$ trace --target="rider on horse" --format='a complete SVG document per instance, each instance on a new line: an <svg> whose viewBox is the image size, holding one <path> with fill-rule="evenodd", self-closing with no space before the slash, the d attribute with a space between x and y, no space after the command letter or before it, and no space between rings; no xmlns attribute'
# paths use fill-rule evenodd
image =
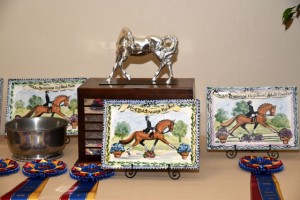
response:
<svg viewBox="0 0 300 200"><path fill-rule="evenodd" d="M46 103L43 104L43 106L50 108L50 106L49 106L51 102L48 94L49 92L50 91L45 91L45 95Z"/></svg>
<svg viewBox="0 0 300 200"><path fill-rule="evenodd" d="M249 111L250 112L246 113L247 118L248 117L251 118L252 123L254 123L257 112L255 112L253 106L252 105L252 101L249 101L247 102Z"/></svg>
<svg viewBox="0 0 300 200"><path fill-rule="evenodd" d="M147 115L146 114L145 118L147 125L147 126L143 131L143 132L148 133L150 132L149 137L150 139L152 137L154 133L153 132L154 126L153 128L149 119L149 116Z"/></svg>

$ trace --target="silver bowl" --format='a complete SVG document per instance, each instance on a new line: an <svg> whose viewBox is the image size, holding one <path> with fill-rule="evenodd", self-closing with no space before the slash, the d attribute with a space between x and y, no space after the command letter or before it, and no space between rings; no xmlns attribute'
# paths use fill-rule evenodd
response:
<svg viewBox="0 0 300 200"><path fill-rule="evenodd" d="M13 158L17 160L26 161L36 159L53 159L61 157L63 154L63 150L65 147L67 139L66 133L68 121L60 118L40 117L36 117L34 118L26 118L16 119L6 123L6 129L8 141L8 145L10 150L13 154Z"/></svg>

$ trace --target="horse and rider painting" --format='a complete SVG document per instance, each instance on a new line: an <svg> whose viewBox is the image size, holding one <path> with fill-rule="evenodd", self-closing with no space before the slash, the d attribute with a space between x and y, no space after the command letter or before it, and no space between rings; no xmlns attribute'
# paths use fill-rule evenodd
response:
<svg viewBox="0 0 300 200"><path fill-rule="evenodd" d="M207 125L207 141L208 149L230 149L234 148L259 150L268 149L270 145L280 149L298 149L298 139L297 102L296 87L230 87L226 88L208 87L207 90ZM293 135L288 140L288 144L282 141L281 130L289 130Z"/></svg>
<svg viewBox="0 0 300 200"><path fill-rule="evenodd" d="M16 118L35 117L56 117L63 118L69 121L73 116L77 116L77 89L84 81L85 83L86 78L58 78L56 79L9 79L8 88L8 100L7 115L6 120L8 121L12 120ZM73 127L73 129L71 125L67 127L67 134L72 135L78 134L78 129Z"/></svg>
<svg viewBox="0 0 300 200"><path fill-rule="evenodd" d="M103 135L104 151L106 155L102 161L104 166L108 166L114 168L126 168L132 165L137 168L152 169L150 168L161 169L168 168L169 165L176 168L195 169L199 167L199 104L198 100L175 100L105 100L104 127ZM116 156L112 156L113 151L117 151L117 146L123 153ZM186 147L186 157L181 157L182 146Z"/></svg>

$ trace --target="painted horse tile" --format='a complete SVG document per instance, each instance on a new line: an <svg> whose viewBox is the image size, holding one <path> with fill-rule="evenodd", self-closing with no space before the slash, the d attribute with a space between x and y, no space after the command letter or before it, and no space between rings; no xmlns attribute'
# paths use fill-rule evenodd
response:
<svg viewBox="0 0 300 200"><path fill-rule="evenodd" d="M8 79L8 94L7 105L6 122L10 121L16 118L33 117L56 117L63 118L69 121L69 124L67 128L67 135L78 135L78 116L77 89L81 84L85 82L86 78L57 78L55 79Z"/></svg>
<svg viewBox="0 0 300 200"><path fill-rule="evenodd" d="M299 149L297 102L297 87L235 87L221 88L207 87L207 148L211 150L234 149L232 148L247 150L266 150L270 148L282 150L288 149L295 150Z"/></svg>
<svg viewBox="0 0 300 200"><path fill-rule="evenodd" d="M104 134L103 157L102 163L104 167L117 169L120 168L127 169L131 168L138 169L165 169L169 168L176 169L199 169L199 100L105 100L104 119Z"/></svg>

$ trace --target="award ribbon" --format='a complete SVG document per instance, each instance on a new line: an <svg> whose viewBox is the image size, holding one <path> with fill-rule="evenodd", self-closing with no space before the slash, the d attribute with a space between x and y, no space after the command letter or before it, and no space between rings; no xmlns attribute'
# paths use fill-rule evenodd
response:
<svg viewBox="0 0 300 200"><path fill-rule="evenodd" d="M278 160L268 157L245 156L239 159L239 164L240 168L246 171L251 172L251 200L283 200L283 198L278 181L277 180L273 173L277 173L283 170L284 166L282 162Z"/></svg>
<svg viewBox="0 0 300 200"><path fill-rule="evenodd" d="M72 168L70 171L70 177L78 181L71 187L71 188L60 197L60 200L91 200L95 199L99 181L103 179L109 178L115 174L115 171L111 169L102 169L101 164L96 164L76 163Z"/></svg>
<svg viewBox="0 0 300 200"><path fill-rule="evenodd" d="M10 191L2 196L0 199L3 200L36 200L39 196L47 182L49 177L58 176L66 172L67 171L67 167L65 163L61 161L54 160L50 160L38 159L39 160L34 160L30 162L25 163L22 170L23 174L28 177L27 179L22 182Z"/></svg>
<svg viewBox="0 0 300 200"><path fill-rule="evenodd" d="M16 173L19 171L19 165L16 161L8 159L0 159L0 176L5 176Z"/></svg>

